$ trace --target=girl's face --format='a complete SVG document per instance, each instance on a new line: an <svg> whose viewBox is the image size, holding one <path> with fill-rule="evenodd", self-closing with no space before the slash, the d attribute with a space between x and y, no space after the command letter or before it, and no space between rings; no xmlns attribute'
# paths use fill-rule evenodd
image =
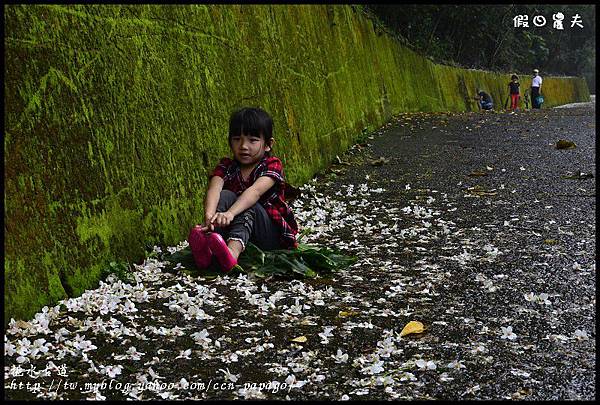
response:
<svg viewBox="0 0 600 405"><path fill-rule="evenodd" d="M261 136L242 134L238 136L234 136L230 138L230 147L237 161L244 167L252 166L259 162L263 157L265 153L271 150L271 145L266 143L264 138Z"/></svg>

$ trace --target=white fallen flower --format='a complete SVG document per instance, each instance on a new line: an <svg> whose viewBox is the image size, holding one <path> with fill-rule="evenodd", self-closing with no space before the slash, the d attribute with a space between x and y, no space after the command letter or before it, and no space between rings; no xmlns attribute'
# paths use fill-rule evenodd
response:
<svg viewBox="0 0 600 405"><path fill-rule="evenodd" d="M49 347L53 347L51 343L46 343L46 340L42 338L38 339L36 339L33 343L30 348L31 352L31 356L35 358L38 357L38 353L42 353L44 354L48 352L49 351Z"/></svg>
<svg viewBox="0 0 600 405"><path fill-rule="evenodd" d="M582 340L588 340L589 338L589 337L586 331L581 330L577 329L574 334L574 338L581 341Z"/></svg>
<svg viewBox="0 0 600 405"><path fill-rule="evenodd" d="M547 339L548 339L552 341L561 341L566 342L570 340L568 336L561 334L549 334L544 338Z"/></svg>
<svg viewBox="0 0 600 405"><path fill-rule="evenodd" d="M358 327L370 329L371 329L375 326L371 323L370 319L368 322L363 322L356 325Z"/></svg>
<svg viewBox="0 0 600 405"><path fill-rule="evenodd" d="M413 374L409 372L405 372L401 374L399 380L402 381L416 381L417 379L414 374Z"/></svg>
<svg viewBox="0 0 600 405"><path fill-rule="evenodd" d="M199 344L205 347L213 340L209 338L208 337L209 334L206 328L199 332L196 332L193 334L191 336L197 344Z"/></svg>
<svg viewBox="0 0 600 405"><path fill-rule="evenodd" d="M303 386L308 382L301 380L297 380L294 374L290 374L285 380L285 383L291 388L298 388Z"/></svg>
<svg viewBox="0 0 600 405"><path fill-rule="evenodd" d="M501 339L506 339L513 340L517 338L517 336L512 330L512 326L507 326L509 327L501 327L502 333Z"/></svg>
<svg viewBox="0 0 600 405"><path fill-rule="evenodd" d="M389 375L385 375L387 376L377 376L375 379L375 385L380 386L382 385L388 387L386 386L393 385L394 383L394 379Z"/></svg>
<svg viewBox="0 0 600 405"><path fill-rule="evenodd" d="M464 395L469 394L473 394L477 393L480 389L480 385L478 384L474 386L467 389L463 394Z"/></svg>
<svg viewBox="0 0 600 405"><path fill-rule="evenodd" d="M103 401L106 400L106 397L101 394L99 390L98 390L91 393L95 396L86 398L89 400Z"/></svg>
<svg viewBox="0 0 600 405"><path fill-rule="evenodd" d="M241 396L245 399L263 399L266 397L264 393L257 387L252 387L248 388L241 388L237 391L237 395Z"/></svg>
<svg viewBox="0 0 600 405"><path fill-rule="evenodd" d="M485 353L487 350L483 344L479 344L479 345L475 347L470 351L472 354Z"/></svg>
<svg viewBox="0 0 600 405"><path fill-rule="evenodd" d="M325 326L323 332L318 334L319 338L320 336L322 340L321 341L322 344L326 344L329 343L329 339L328 338L333 336L332 331L335 327L331 326Z"/></svg>
<svg viewBox="0 0 600 405"><path fill-rule="evenodd" d="M129 355L131 360L140 360L142 356L146 353L138 352L137 349L133 346L129 348L126 353Z"/></svg>
<svg viewBox="0 0 600 405"><path fill-rule="evenodd" d="M118 365L114 366L109 365L107 366L100 365L100 373L108 375L110 378L114 378L122 373L122 366Z"/></svg>
<svg viewBox="0 0 600 405"><path fill-rule="evenodd" d="M240 375L241 374L232 374L227 367L226 370L222 369L219 369L219 371L223 372L225 377L226 382L227 381L230 381L234 383L237 382Z"/></svg>
<svg viewBox="0 0 600 405"><path fill-rule="evenodd" d="M322 374L313 375L315 374L312 375L312 380L315 382L320 382L325 380L326 378L326 376Z"/></svg>
<svg viewBox="0 0 600 405"><path fill-rule="evenodd" d="M378 374L384 371L383 363L385 363L382 361L375 361L374 363L364 368L360 371L364 374L368 374L373 375Z"/></svg>
<svg viewBox="0 0 600 405"><path fill-rule="evenodd" d="M447 372L441 373L439 377L440 381L445 382L453 381L454 379L454 378L449 376Z"/></svg>
<svg viewBox="0 0 600 405"><path fill-rule="evenodd" d="M291 305L288 310L286 310L287 313L291 315L301 315L302 313L303 305L299 303L299 298L298 300L296 297L295 304Z"/></svg>
<svg viewBox="0 0 600 405"><path fill-rule="evenodd" d="M149 366L148 373L152 378L153 380L160 379L164 379L165 377L160 376L150 367Z"/></svg>
<svg viewBox="0 0 600 405"><path fill-rule="evenodd" d="M330 357L334 358L335 362L339 364L340 363L346 363L348 359L348 355L347 353L343 353L341 349L338 348L336 355L333 355Z"/></svg>
<svg viewBox="0 0 600 405"><path fill-rule="evenodd" d="M238 362L238 354L234 353L232 353L230 354L224 358L224 361L228 363L234 362Z"/></svg>
<svg viewBox="0 0 600 405"><path fill-rule="evenodd" d="M168 400L177 399L179 396L171 392L162 392L157 394L163 399Z"/></svg>
<svg viewBox="0 0 600 405"><path fill-rule="evenodd" d="M509 372L513 375L518 376L526 378L528 378L530 377L530 373L521 370L513 369Z"/></svg>
<svg viewBox="0 0 600 405"><path fill-rule="evenodd" d="M462 360L458 361L453 361L449 363L448 363L447 367L451 369L460 370L466 368L466 366L464 365Z"/></svg>
<svg viewBox="0 0 600 405"><path fill-rule="evenodd" d="M179 354L176 358L177 359L181 359L179 358L186 359L192 359L189 357L191 354L191 349L186 349L188 350L181 350Z"/></svg>
<svg viewBox="0 0 600 405"><path fill-rule="evenodd" d="M8 342L7 338L5 334L5 343L4 341L5 350L4 348L5 356L13 356L16 352L16 346L14 345L9 341Z"/></svg>
<svg viewBox="0 0 600 405"><path fill-rule="evenodd" d="M499 288L495 286L494 285L492 280L491 280L487 280L483 282L484 287L487 288L489 292L494 292Z"/></svg>
<svg viewBox="0 0 600 405"><path fill-rule="evenodd" d="M437 368L436 364L432 361L426 361L422 359L418 359L420 360L415 361L415 364L419 369L434 370Z"/></svg>
<svg viewBox="0 0 600 405"><path fill-rule="evenodd" d="M549 296L547 293L540 293L538 297L538 301L540 304L551 305L552 303L548 300Z"/></svg>
<svg viewBox="0 0 600 405"><path fill-rule="evenodd" d="M98 348L94 345L93 345L91 341L85 339L85 337L83 336L76 335L75 342L71 345L75 348L83 352L85 352L96 349Z"/></svg>
<svg viewBox="0 0 600 405"><path fill-rule="evenodd" d="M135 306L135 304L128 299L127 298L125 302L123 305L123 311L126 312L137 312L138 310Z"/></svg>
<svg viewBox="0 0 600 405"><path fill-rule="evenodd" d="M181 379L178 384L180 389L188 389L188 388L190 384L185 378L181 378Z"/></svg>

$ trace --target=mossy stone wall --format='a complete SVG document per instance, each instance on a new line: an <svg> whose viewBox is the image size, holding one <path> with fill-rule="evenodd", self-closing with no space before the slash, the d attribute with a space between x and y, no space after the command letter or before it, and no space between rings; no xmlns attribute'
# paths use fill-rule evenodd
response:
<svg viewBox="0 0 600 405"><path fill-rule="evenodd" d="M248 105L261 106L273 115L275 124L275 153L283 160L289 182L298 186L352 144L364 128L375 129L396 113L404 111L467 111L477 108L471 98L477 86L489 90L497 101L506 93L507 75L437 65L403 46L376 26L356 5L5 5L5 296L4 319L30 317L42 307L96 286L102 267L112 260L133 262L143 258L145 245L159 243L174 244L186 238L189 227L202 220L202 204L208 174L219 158L229 153L226 138L228 117L233 109ZM549 78L544 79L545 106L590 99L583 78Z"/></svg>

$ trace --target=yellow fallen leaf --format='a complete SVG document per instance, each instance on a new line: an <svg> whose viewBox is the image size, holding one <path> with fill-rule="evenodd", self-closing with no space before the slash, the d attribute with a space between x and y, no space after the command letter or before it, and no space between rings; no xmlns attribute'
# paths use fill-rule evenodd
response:
<svg viewBox="0 0 600 405"><path fill-rule="evenodd" d="M544 242L545 244L554 245L558 243L559 242L555 239L545 239Z"/></svg>
<svg viewBox="0 0 600 405"><path fill-rule="evenodd" d="M479 196L492 196L498 194L495 192L485 190L482 186L477 185L472 187L467 188L467 192L472 195Z"/></svg>
<svg viewBox="0 0 600 405"><path fill-rule="evenodd" d="M309 319L306 318L299 322L300 325L305 325L314 326L318 324L314 322Z"/></svg>
<svg viewBox="0 0 600 405"><path fill-rule="evenodd" d="M576 148L576 144L573 142L568 140L564 140L560 139L562 140L557 141L556 146L557 149L572 149Z"/></svg>
<svg viewBox="0 0 600 405"><path fill-rule="evenodd" d="M411 321L407 324L406 324L402 331L401 330L400 336L404 336L409 334L420 333L424 332L426 328L424 326L421 322L415 321Z"/></svg>
<svg viewBox="0 0 600 405"><path fill-rule="evenodd" d="M290 340L293 342L303 343L307 341L307 338L304 336L301 336L297 337L293 339Z"/></svg>
<svg viewBox="0 0 600 405"><path fill-rule="evenodd" d="M477 171L475 171L471 172L468 176L473 177L487 176L487 172L485 172L481 170Z"/></svg>
<svg viewBox="0 0 600 405"><path fill-rule="evenodd" d="M360 312L352 311L339 311L338 316L341 317L348 317L352 316L360 314L358 313Z"/></svg>

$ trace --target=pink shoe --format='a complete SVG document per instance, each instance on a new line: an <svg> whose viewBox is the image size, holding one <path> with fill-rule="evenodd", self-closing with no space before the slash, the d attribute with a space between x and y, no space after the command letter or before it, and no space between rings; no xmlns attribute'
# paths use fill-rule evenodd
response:
<svg viewBox="0 0 600 405"><path fill-rule="evenodd" d="M207 236L208 241L208 245L210 249L217 259L219 263L221 268L223 272L228 272L234 268L237 264L237 260L232 254L227 245L227 244L221 235L217 233L212 233Z"/></svg>
<svg viewBox="0 0 600 405"><path fill-rule="evenodd" d="M205 233L201 231L200 226L196 226L190 230L188 238L188 242L190 246L195 262L198 268L203 269L207 268L211 263L212 257L212 253L209 247L208 237Z"/></svg>

